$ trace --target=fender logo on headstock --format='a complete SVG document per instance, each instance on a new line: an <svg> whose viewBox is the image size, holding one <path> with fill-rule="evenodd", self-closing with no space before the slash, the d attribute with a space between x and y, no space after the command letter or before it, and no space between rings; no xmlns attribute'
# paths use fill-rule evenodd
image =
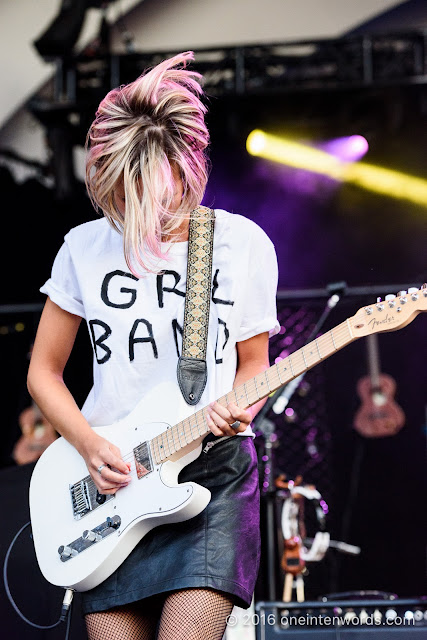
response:
<svg viewBox="0 0 427 640"><path fill-rule="evenodd" d="M389 315L388 312L382 320L377 320L376 318L372 318L368 323L369 327L374 330L377 326L386 324L390 324L396 321L394 315Z"/></svg>

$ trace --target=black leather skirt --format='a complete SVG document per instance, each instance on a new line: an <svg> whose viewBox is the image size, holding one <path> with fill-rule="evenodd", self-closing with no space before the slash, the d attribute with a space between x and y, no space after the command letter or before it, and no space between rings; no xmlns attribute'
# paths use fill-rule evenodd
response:
<svg viewBox="0 0 427 640"><path fill-rule="evenodd" d="M248 608L251 602L259 567L260 549L259 505L259 486L256 451L251 437L237 436L222 440L209 433L203 444L214 440L216 444L183 469L178 477L180 482L192 480L211 490L211 500L206 508L197 516L185 522L163 525L155 528L144 537L117 570L102 583L93 589L82 594L82 609L84 614L101 611L179 589L203 587L215 589L230 594L239 607Z"/></svg>

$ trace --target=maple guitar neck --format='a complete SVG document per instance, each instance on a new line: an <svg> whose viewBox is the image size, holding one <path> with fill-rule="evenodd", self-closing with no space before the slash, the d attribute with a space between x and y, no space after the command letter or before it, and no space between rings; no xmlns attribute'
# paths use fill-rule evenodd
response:
<svg viewBox="0 0 427 640"><path fill-rule="evenodd" d="M353 333L349 320L347 320L293 353L279 362L237 387L216 401L223 406L227 406L231 402L236 403L241 408L246 409L255 404L292 380L315 366L359 337ZM185 447L192 441L198 440L210 431L206 421L206 407L173 426L151 441L152 453L158 464Z"/></svg>
<svg viewBox="0 0 427 640"><path fill-rule="evenodd" d="M217 400L223 407L234 401L240 408L246 409L272 393L360 337L370 337L377 333L394 331L408 325L420 311L427 310L427 284L423 284L421 289L411 288L407 292L403 291L396 295L389 295L383 303L379 298L375 304L359 309L356 314L282 360L234 389ZM206 419L207 406L156 436L150 443L151 452L156 463L159 464L183 450L187 450L190 444L200 440L210 432ZM377 373L379 379L379 369Z"/></svg>

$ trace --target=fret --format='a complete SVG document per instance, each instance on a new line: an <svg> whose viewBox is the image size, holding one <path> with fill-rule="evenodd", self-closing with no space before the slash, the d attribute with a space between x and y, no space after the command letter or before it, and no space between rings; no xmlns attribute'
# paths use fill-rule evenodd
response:
<svg viewBox="0 0 427 640"><path fill-rule="evenodd" d="M193 426L191 422L191 418L194 416L190 416L188 419L188 423L190 428L190 432L192 441L193 441L197 438L194 437L193 429Z"/></svg>
<svg viewBox="0 0 427 640"><path fill-rule="evenodd" d="M159 434L158 439L159 443L159 447L160 459L163 460L163 458L166 458L166 456L164 448L164 444L162 436L162 434Z"/></svg>
<svg viewBox="0 0 427 640"><path fill-rule="evenodd" d="M253 379L255 385L255 389L257 396L258 400L260 397L260 395L258 391L258 387L256 381L256 377L257 377L256 375Z"/></svg>
<svg viewBox="0 0 427 640"><path fill-rule="evenodd" d="M167 430L163 432L162 431L161 437L162 435L162 441L164 445L164 449L166 456L167 457L172 454L172 451L169 445L168 435L167 434Z"/></svg>
<svg viewBox="0 0 427 640"><path fill-rule="evenodd" d="M300 374L305 372L307 370L303 353L302 348L301 348L292 354L293 365L295 373L296 376L301 375Z"/></svg>
<svg viewBox="0 0 427 640"><path fill-rule="evenodd" d="M276 364L277 371L280 384L283 385L284 383L280 375L280 363Z"/></svg>
<svg viewBox="0 0 427 640"><path fill-rule="evenodd" d="M199 410L194 416L195 420L195 424L194 426L196 427L197 437L198 437L203 434L203 429L205 425L205 413L203 410ZM202 428L202 433L200 432L201 430Z"/></svg>
<svg viewBox="0 0 427 640"><path fill-rule="evenodd" d="M334 336L332 330L329 331L331 332L329 332L331 336L332 342L335 350L337 350L336 344L335 343Z"/></svg>
<svg viewBox="0 0 427 640"><path fill-rule="evenodd" d="M291 356L290 356L286 359L288 359L291 371L292 376L295 377L295 374L293 370L293 364L292 366Z"/></svg>
<svg viewBox="0 0 427 640"><path fill-rule="evenodd" d="M204 410L196 412L193 417L195 421L194 425L192 425L196 427L197 438L201 435L200 431L200 427L204 426L203 425L204 415Z"/></svg>
<svg viewBox="0 0 427 640"><path fill-rule="evenodd" d="M200 420L201 420L198 424L199 436L203 436L210 432L209 426L208 425L206 419L205 413L202 411L198 413L200 413Z"/></svg>
<svg viewBox="0 0 427 640"><path fill-rule="evenodd" d="M246 382L254 382L254 387L256 388L252 389L247 387L249 396L248 397L248 406L250 406L256 402L259 398L258 394L257 396L256 384L254 381L254 378L250 379L252 380Z"/></svg>
<svg viewBox="0 0 427 640"><path fill-rule="evenodd" d="M312 367L318 363L319 361L313 342L312 342L304 347L304 351L306 358L308 362L308 369ZM307 348L308 346L309 350Z"/></svg>
<svg viewBox="0 0 427 640"><path fill-rule="evenodd" d="M179 423L174 427L177 431L178 439L180 447L181 448L186 445L182 445L180 434Z"/></svg>
<svg viewBox="0 0 427 640"><path fill-rule="evenodd" d="M156 441L155 443L156 438L153 438L150 443L151 450L152 456L156 464L159 464L159 461L158 456L156 452L155 447Z"/></svg>
<svg viewBox="0 0 427 640"><path fill-rule="evenodd" d="M237 404L239 404L239 400L244 400L245 396L245 392L244 385L240 385L235 391L236 400ZM239 392L239 395L237 395L237 392Z"/></svg>
<svg viewBox="0 0 427 640"><path fill-rule="evenodd" d="M173 439L170 433L171 429L168 428L165 433L166 433L166 437L168 441L170 452L174 453L176 450L174 444ZM169 438L171 438L172 444L172 446L171 446Z"/></svg>
<svg viewBox="0 0 427 640"><path fill-rule="evenodd" d="M202 410L202 423L199 423L198 421L198 426L199 436L200 436L207 432L205 431L208 429L210 430L207 423L206 410ZM200 432L200 429L202 429L202 432Z"/></svg>
<svg viewBox="0 0 427 640"><path fill-rule="evenodd" d="M318 342L318 340L316 337L315 342L315 343L317 350L319 358L322 359L322 358Z"/></svg>
<svg viewBox="0 0 427 640"><path fill-rule="evenodd" d="M322 352L325 354L322 356L322 360L323 359L330 356L334 351L334 346L332 336L330 335L330 331L329 331L318 339L320 344L322 345Z"/></svg>
<svg viewBox="0 0 427 640"><path fill-rule="evenodd" d="M179 424L179 432L183 439L185 444L184 446L189 443L188 442L186 436L185 426L185 422L183 421L182 420Z"/></svg>
<svg viewBox="0 0 427 640"><path fill-rule="evenodd" d="M156 461L158 465L160 461L160 455L158 439L156 436L152 441L155 455Z"/></svg>
<svg viewBox="0 0 427 640"><path fill-rule="evenodd" d="M179 438L179 436L177 439L179 425L177 424L173 426L171 430L172 432L172 437L174 444L176 452L177 451L180 449L181 445Z"/></svg>
<svg viewBox="0 0 427 640"><path fill-rule="evenodd" d="M304 348L302 348L301 351L302 356L306 370L307 368L308 370L308 366L306 360L305 354L304 352Z"/></svg>
<svg viewBox="0 0 427 640"><path fill-rule="evenodd" d="M267 386L269 394L271 393L272 389L271 390L268 377L269 373L267 373L273 369L269 369L271 370L267 370L264 372L266 379Z"/></svg>
<svg viewBox="0 0 427 640"><path fill-rule="evenodd" d="M243 383L244 390L245 392L246 398L248 405L249 407L250 405L250 403L247 391L246 384L247 383Z"/></svg>
<svg viewBox="0 0 427 640"><path fill-rule="evenodd" d="M346 322L350 337L352 340L354 337L351 329L351 325L348 318L346 321Z"/></svg>
<svg viewBox="0 0 427 640"><path fill-rule="evenodd" d="M266 370L257 375L260 376L264 376L265 380L266 388L267 386L268 391L270 391L269 385L268 383L267 374ZM263 389L261 396L261 397L265 397L267 394L265 393L265 389ZM264 386L264 381L260 381L260 386Z"/></svg>
<svg viewBox="0 0 427 640"><path fill-rule="evenodd" d="M172 452L169 447L169 445L166 431L160 434L162 443L163 445L163 450L165 454L165 457L168 457Z"/></svg>
<svg viewBox="0 0 427 640"><path fill-rule="evenodd" d="M162 451L160 447L160 440L158 436L156 438L157 450L159 462L163 461L162 460L162 454L161 456Z"/></svg>

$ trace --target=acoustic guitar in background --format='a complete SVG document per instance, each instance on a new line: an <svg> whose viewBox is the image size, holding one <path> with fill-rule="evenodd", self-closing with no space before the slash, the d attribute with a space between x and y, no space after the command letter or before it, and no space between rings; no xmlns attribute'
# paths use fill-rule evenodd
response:
<svg viewBox="0 0 427 640"><path fill-rule="evenodd" d="M367 335L367 355L369 375L361 378L358 383L357 390L361 401L361 405L354 418L354 427L362 436L370 438L380 438L394 435L404 426L405 420L404 412L394 400L396 389L396 383L392 377L381 372L377 334Z"/></svg>
<svg viewBox="0 0 427 640"><path fill-rule="evenodd" d="M21 412L18 419L22 434L13 449L12 456L17 465L25 465L37 461L50 444L54 442L59 435L52 426L45 418L40 411L37 405L33 402L32 404Z"/></svg>

